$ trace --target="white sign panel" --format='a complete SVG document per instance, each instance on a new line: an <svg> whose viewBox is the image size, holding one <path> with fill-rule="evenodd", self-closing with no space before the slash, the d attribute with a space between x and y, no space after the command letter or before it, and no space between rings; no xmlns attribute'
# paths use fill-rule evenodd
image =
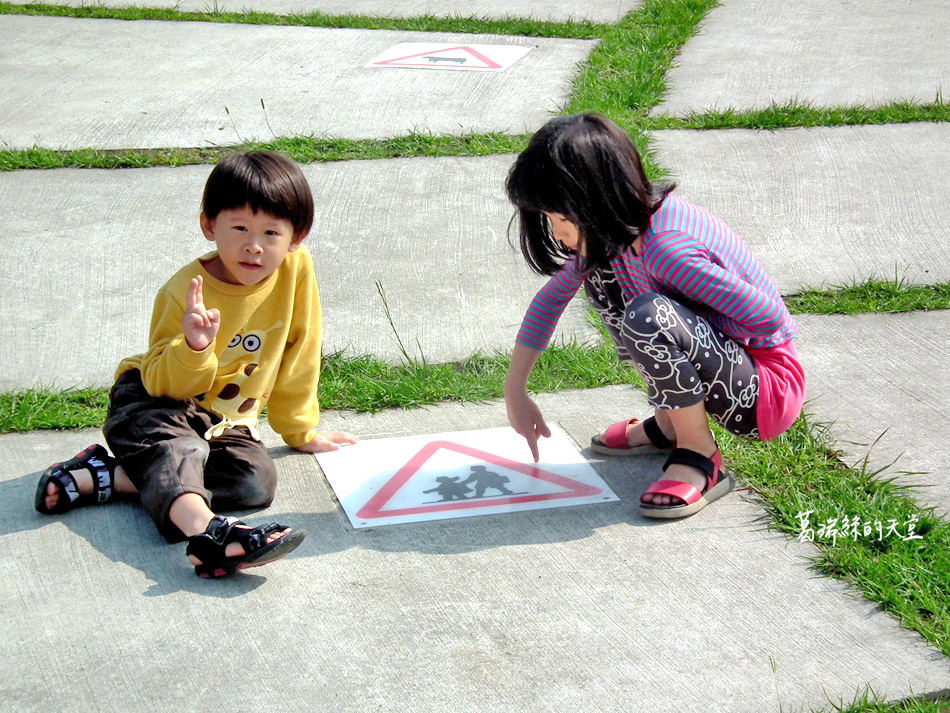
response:
<svg viewBox="0 0 950 713"><path fill-rule="evenodd" d="M401 43L390 48L370 61L367 66L378 67L412 68L460 71L503 71L512 65L531 50L530 46L512 45L482 45L476 44L462 45L450 43Z"/></svg>
<svg viewBox="0 0 950 713"><path fill-rule="evenodd" d="M540 463L534 464L526 441L509 427L364 441L332 452L315 455L354 529L402 523L617 501L619 499L582 456L568 436L556 426L551 426L552 436L539 441Z"/></svg>

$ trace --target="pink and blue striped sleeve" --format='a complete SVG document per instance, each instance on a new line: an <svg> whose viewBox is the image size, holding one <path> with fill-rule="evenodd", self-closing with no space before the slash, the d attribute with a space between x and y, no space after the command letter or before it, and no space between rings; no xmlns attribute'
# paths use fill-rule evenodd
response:
<svg viewBox="0 0 950 713"><path fill-rule="evenodd" d="M728 326L723 325L731 336L750 338L772 335L784 327L788 316L784 304L762 289L711 261L705 248L689 234L669 234L657 235L655 248L650 256L648 269L661 283L674 289L689 299L707 306L727 319Z"/></svg>
<svg viewBox="0 0 950 713"><path fill-rule="evenodd" d="M586 275L577 264L578 258L571 258L548 281L534 297L527 310L516 338L516 342L540 351L547 348L556 326L567 305L583 283Z"/></svg>

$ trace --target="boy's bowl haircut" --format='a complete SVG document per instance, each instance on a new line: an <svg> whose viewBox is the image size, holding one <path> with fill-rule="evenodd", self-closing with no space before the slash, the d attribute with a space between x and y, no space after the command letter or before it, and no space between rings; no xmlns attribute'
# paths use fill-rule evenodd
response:
<svg viewBox="0 0 950 713"><path fill-rule="evenodd" d="M276 152L257 151L230 154L221 160L211 172L205 186L202 202L202 211L209 220L214 220L221 211L249 206L255 213L262 212L287 220L292 224L296 238L304 237L311 228L314 215L314 203L310 187L299 166L292 160Z"/></svg>

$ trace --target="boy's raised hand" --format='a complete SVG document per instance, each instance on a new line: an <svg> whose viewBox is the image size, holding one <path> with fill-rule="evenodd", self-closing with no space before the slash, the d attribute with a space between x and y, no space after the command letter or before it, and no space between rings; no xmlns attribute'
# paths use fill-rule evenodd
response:
<svg viewBox="0 0 950 713"><path fill-rule="evenodd" d="M307 444L295 449L299 451L310 453L318 453L338 450L342 444L354 444L358 442L358 438L347 432L341 431L328 431L330 432L317 431L312 439Z"/></svg>
<svg viewBox="0 0 950 713"><path fill-rule="evenodd" d="M182 329L188 346L194 351L201 351L208 347L214 340L220 325L220 312L216 309L206 310L203 301L202 290L203 278L199 275L193 278L190 284L186 301L186 310L182 319Z"/></svg>

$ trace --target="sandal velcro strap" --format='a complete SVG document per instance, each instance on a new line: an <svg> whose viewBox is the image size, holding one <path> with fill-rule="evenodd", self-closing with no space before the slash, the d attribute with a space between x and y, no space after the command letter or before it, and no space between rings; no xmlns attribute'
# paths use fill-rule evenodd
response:
<svg viewBox="0 0 950 713"><path fill-rule="evenodd" d="M275 522L267 525L257 527L249 530L239 529L236 535L237 539L248 553L254 552L267 544L267 538L273 533L279 532L285 529L285 527Z"/></svg>
<svg viewBox="0 0 950 713"><path fill-rule="evenodd" d="M684 465L701 470L708 478L714 478L716 474L716 464L710 459L693 450L682 448L676 448L672 452L664 464L662 470L666 471L670 465Z"/></svg>
<svg viewBox="0 0 950 713"><path fill-rule="evenodd" d="M268 536L290 529L286 526L276 523L250 528L238 519L231 517L214 516L203 533L188 538L187 555L196 557L202 563L195 566L195 573L202 577L221 577L248 567L262 565L284 556L297 547L307 533L301 529L291 530L275 540L268 542ZM232 543L240 544L245 553L230 557L225 554L227 546Z"/></svg>
<svg viewBox="0 0 950 713"><path fill-rule="evenodd" d="M113 495L113 473L116 462L101 445L96 444L87 448L71 459L51 466L43 473L38 484L35 499L35 506L38 511L45 514L57 514L66 512L76 505L91 501L101 504L110 501ZM73 471L86 469L91 475L93 487L93 495L81 495ZM47 489L51 482L57 489L60 495L54 508L46 508Z"/></svg>
<svg viewBox="0 0 950 713"><path fill-rule="evenodd" d="M665 435L657 423L655 417L649 417L643 421L643 426L645 434L653 445L661 449L669 449L675 446Z"/></svg>

